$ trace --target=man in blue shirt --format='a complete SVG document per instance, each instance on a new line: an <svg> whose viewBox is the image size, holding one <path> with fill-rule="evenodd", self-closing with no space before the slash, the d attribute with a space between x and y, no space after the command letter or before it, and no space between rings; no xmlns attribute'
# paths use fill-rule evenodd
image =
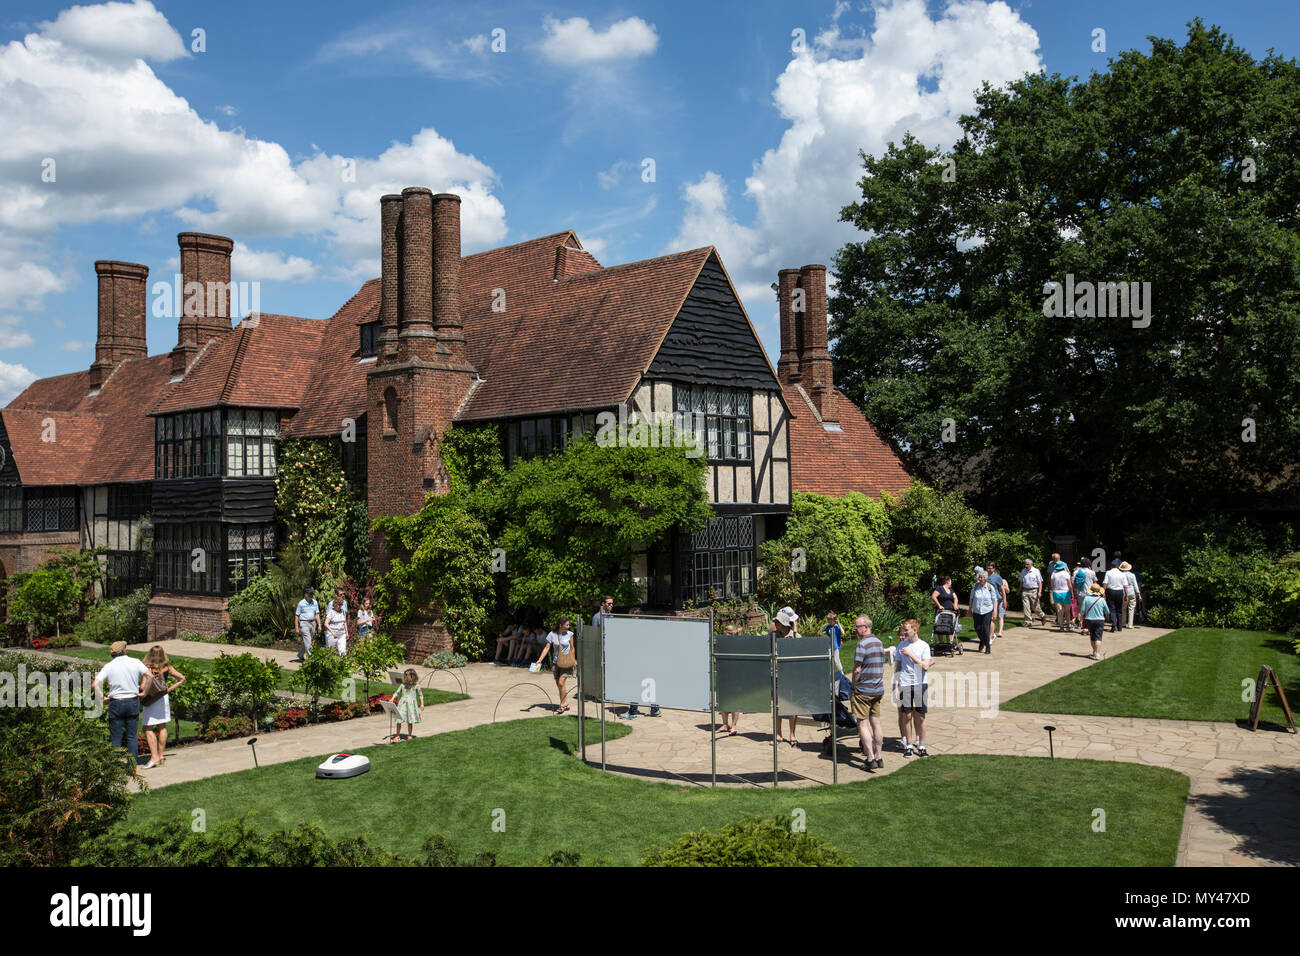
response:
<svg viewBox="0 0 1300 956"><path fill-rule="evenodd" d="M306 588L304 592L304 598L298 603L296 611L296 621L300 636L301 644L299 655L295 661L300 663L304 661L311 648L312 638L317 628L320 614L320 609L314 598L314 589Z"/></svg>

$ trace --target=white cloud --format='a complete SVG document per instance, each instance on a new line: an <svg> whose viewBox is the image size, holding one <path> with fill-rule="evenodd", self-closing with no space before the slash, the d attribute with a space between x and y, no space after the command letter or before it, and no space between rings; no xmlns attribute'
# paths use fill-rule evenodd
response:
<svg viewBox="0 0 1300 956"><path fill-rule="evenodd" d="M140 58L163 62L189 56L184 41L149 0L136 0L132 3L112 2L90 6L75 6L61 12L55 21L38 24L43 36L70 50L82 51L100 60L133 60Z"/></svg>
<svg viewBox="0 0 1300 956"><path fill-rule="evenodd" d="M75 353L80 352L86 352L94 349L94 343L80 340L72 339L64 342L59 346L62 351Z"/></svg>
<svg viewBox="0 0 1300 956"><path fill-rule="evenodd" d="M615 22L602 32L593 30L588 20L580 16L564 20L546 19L544 23L545 36L539 45L540 52L549 61L563 65L576 65L633 59L653 53L658 45L658 37L654 26L638 17L631 17Z"/></svg>
<svg viewBox="0 0 1300 956"><path fill-rule="evenodd" d="M255 251L241 241L236 241L232 253L231 269L233 278L241 280L302 282L316 277L317 271L315 264L308 259L275 251Z"/></svg>
<svg viewBox="0 0 1300 956"><path fill-rule="evenodd" d="M74 277L68 274L58 275L49 268L30 261L23 261L13 265L0 262L0 308L14 308L29 309L38 308L44 296L63 291L73 285Z"/></svg>
<svg viewBox="0 0 1300 956"><path fill-rule="evenodd" d="M229 105L218 105L215 109L220 113L229 117L234 117L238 112L237 106Z"/></svg>
<svg viewBox="0 0 1300 956"><path fill-rule="evenodd" d="M0 407L7 404L32 382L36 379L36 375L22 365L6 363L0 359Z"/></svg>
<svg viewBox="0 0 1300 956"><path fill-rule="evenodd" d="M379 195L413 184L462 194L463 242L469 252L502 239L506 235L505 208L493 193L497 178L493 169L429 128L418 131L408 142L394 142L378 157L342 157L318 149L304 159L293 159L279 143L252 138L240 130L223 130L197 112L153 73L143 58L126 59L126 52L169 59L175 51L160 39L161 14L146 2L75 8L39 31L0 48L0 241L41 248L61 225L140 218L156 212L173 213L191 228L228 234L245 241L254 237L325 236L327 254L315 258L318 273L354 276L378 274ZM0 308L39 301L40 295L65 288L69 282L31 255L19 257L0 255ZM55 159L55 181L43 183L40 173L43 157ZM281 259L277 270L304 268Z"/></svg>
<svg viewBox="0 0 1300 956"><path fill-rule="evenodd" d="M619 184L624 172L635 165L629 161L619 160L614 163L606 170L597 172L597 178L600 188L607 190Z"/></svg>
<svg viewBox="0 0 1300 956"><path fill-rule="evenodd" d="M835 23L788 63L773 91L774 106L788 125L778 144L760 156L745 184L744 196L754 204L748 225L730 209L725 185L713 171L686 185L684 220L669 250L715 243L772 349L776 308L769 289L779 268L828 261L839 246L862 237L851 225L839 223L839 209L860 197L861 164L858 149L877 155L910 130L925 144L948 147L959 137L958 116L974 109L974 93L984 80L999 85L1041 69L1036 32L1003 2L957 0L932 18L922 0L886 0L876 6L873 27L854 36L844 32L845 12L837 5Z"/></svg>
<svg viewBox="0 0 1300 956"><path fill-rule="evenodd" d="M479 33L464 37L457 25L469 22L466 15L455 16L453 22L445 22L444 11L440 11L440 22L434 29L427 19L415 20L395 27L391 17L385 17L383 21L355 27L323 45L316 54L317 62L327 63L351 60L368 69L391 69L396 66L434 74L444 79L477 80L491 76L484 63L485 55L491 41L487 35Z"/></svg>
<svg viewBox="0 0 1300 956"><path fill-rule="evenodd" d="M10 349L31 347L34 343L31 335L22 329L19 324L21 320L16 316L8 316L0 315L0 348Z"/></svg>

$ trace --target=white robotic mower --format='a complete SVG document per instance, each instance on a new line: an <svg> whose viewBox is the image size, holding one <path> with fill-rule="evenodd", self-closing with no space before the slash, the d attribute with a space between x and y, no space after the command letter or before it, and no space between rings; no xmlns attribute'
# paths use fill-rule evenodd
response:
<svg viewBox="0 0 1300 956"><path fill-rule="evenodd" d="M316 778L338 779L354 777L367 772L371 769L370 761L367 756L343 753L332 756L317 767Z"/></svg>

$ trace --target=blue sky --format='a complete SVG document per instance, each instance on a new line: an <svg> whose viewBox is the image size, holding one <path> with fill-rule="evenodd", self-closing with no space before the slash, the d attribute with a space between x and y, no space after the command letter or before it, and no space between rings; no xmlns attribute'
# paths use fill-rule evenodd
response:
<svg viewBox="0 0 1300 956"><path fill-rule="evenodd" d="M1221 26L1252 54L1298 55L1296 18L1287 2L1225 3L889 2L585 3L413 3L137 2L96 5L7 1L0 18L0 404L33 378L84 368L94 359L96 258L143 262L156 282L176 271L176 232L196 228L236 239L236 278L260 281L262 310L325 318L378 270L378 195L409 184L463 193L466 252L572 227L606 266L699 245L716 244L770 353L777 351L774 299L767 287L779 268L826 261L853 234L835 220L838 208L856 197L856 149L876 152L908 128L935 145L948 145L979 81L1003 83L1033 68L1084 76L1122 49L1146 49L1149 33L1181 39L1194 15ZM150 353L166 351L176 342L174 319L150 318ZM1105 30L1106 54L1091 50L1096 28ZM43 162L53 159L55 181L42 182Z"/></svg>

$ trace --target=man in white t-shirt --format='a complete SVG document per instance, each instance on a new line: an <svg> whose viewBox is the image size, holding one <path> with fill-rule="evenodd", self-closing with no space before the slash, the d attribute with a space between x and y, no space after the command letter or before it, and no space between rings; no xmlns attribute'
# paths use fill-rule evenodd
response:
<svg viewBox="0 0 1300 956"><path fill-rule="evenodd" d="M1103 581L1111 633L1122 631L1124 623L1123 618L1123 611L1126 581L1124 572L1120 570L1120 561L1115 559L1105 574Z"/></svg>
<svg viewBox="0 0 1300 956"><path fill-rule="evenodd" d="M111 660L100 669L93 681L94 692L102 699L106 697L110 742L114 747L124 743L128 755L127 766L133 777L136 772L138 749L138 723L141 710L141 680L148 671L142 662L125 654L127 644L123 641L117 641L110 646ZM107 684L107 691L100 684Z"/></svg>
<svg viewBox="0 0 1300 956"><path fill-rule="evenodd" d="M925 677L933 662L929 645L917 636L919 624L908 622L900 632L900 640L896 650L893 683L894 696L898 704L901 743L905 757L912 757L914 743L917 757L929 756L925 745L925 718L928 702L928 684ZM909 723L914 737L909 738Z"/></svg>

